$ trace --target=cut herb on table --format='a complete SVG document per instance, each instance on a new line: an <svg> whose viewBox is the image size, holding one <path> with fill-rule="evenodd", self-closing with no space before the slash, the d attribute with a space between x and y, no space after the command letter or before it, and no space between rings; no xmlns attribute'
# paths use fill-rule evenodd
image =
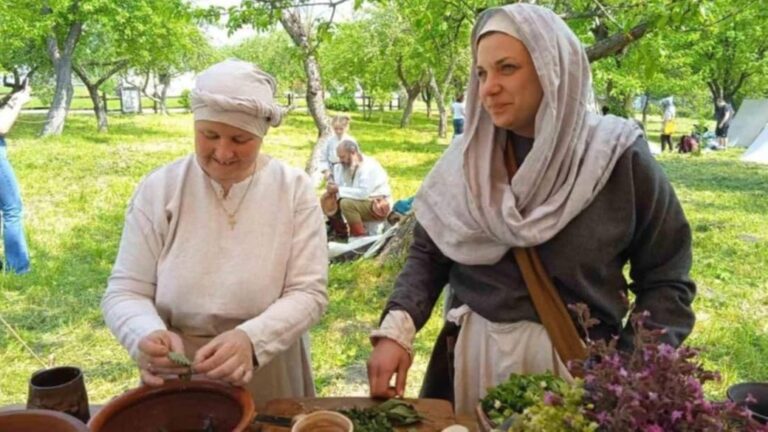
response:
<svg viewBox="0 0 768 432"><path fill-rule="evenodd" d="M420 422L423 418L415 409L411 404L397 399L391 399L374 407L366 408L355 408L339 410L338 411L352 420L355 432L389 432L393 431L395 427L400 427L412 425Z"/></svg>

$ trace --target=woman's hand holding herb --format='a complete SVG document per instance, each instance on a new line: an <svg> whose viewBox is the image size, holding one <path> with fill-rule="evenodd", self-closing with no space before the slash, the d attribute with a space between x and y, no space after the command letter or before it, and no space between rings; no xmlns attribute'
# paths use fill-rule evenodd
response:
<svg viewBox="0 0 768 432"><path fill-rule="evenodd" d="M370 396L375 397L386 398L401 397L404 395L406 384L407 374L412 362L411 356L406 349L396 342L387 338L380 338L375 344L373 351L368 361L367 367L370 390ZM391 378L396 375L396 382L394 387L390 385Z"/></svg>
<svg viewBox="0 0 768 432"><path fill-rule="evenodd" d="M140 340L138 347L139 351L138 365L140 369L141 379L144 384L152 386L158 386L164 384L163 375L181 375L189 372L189 368L180 366L174 363L168 356L170 352L184 353L183 343L179 335L167 330L156 330Z"/></svg>
<svg viewBox="0 0 768 432"><path fill-rule="evenodd" d="M252 379L254 366L253 357L253 347L250 339L244 331L239 329L233 329L219 335L197 351L193 362L193 366L196 373L204 374L211 379L222 380L232 384L242 386L248 383Z"/></svg>

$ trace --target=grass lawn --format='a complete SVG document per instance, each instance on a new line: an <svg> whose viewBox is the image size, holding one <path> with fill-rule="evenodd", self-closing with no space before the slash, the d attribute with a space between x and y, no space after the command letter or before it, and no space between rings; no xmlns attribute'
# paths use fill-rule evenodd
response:
<svg viewBox="0 0 768 432"><path fill-rule="evenodd" d="M37 139L36 134L38 116L24 116L8 138L10 158L19 177L26 206L26 223L34 270L26 276L0 275L0 313L44 361L81 366L85 371L90 398L100 403L137 384L137 372L127 356L105 327L98 307L117 249L126 204L139 180L151 170L192 151L190 114L169 116L112 116L108 135L95 133L93 116L71 115L62 138ZM753 379L768 380L764 360L768 355L768 249L768 168L738 162L739 149L697 156L665 155L659 157L682 201L694 231L694 276L700 287L696 305L699 320L689 343L703 347L706 365L722 372L724 381L707 389L715 397L722 397L726 384ZM365 361L370 350L366 334L375 324L401 263L358 262L331 266L330 307L322 322L312 330L314 375L321 395L366 394ZM435 120L417 112L410 130L398 130L398 113L375 114L370 122L355 115L351 129L366 151L380 160L389 172L396 198L411 196L445 147L445 142L434 139ZM0 404L24 402L29 374L42 367L2 325L0 329ZM315 133L310 117L295 113L266 139L265 151L296 166L304 166ZM409 376L409 394L416 395L432 342L441 323L433 318L417 340L415 364ZM658 134L649 121L649 136Z"/></svg>

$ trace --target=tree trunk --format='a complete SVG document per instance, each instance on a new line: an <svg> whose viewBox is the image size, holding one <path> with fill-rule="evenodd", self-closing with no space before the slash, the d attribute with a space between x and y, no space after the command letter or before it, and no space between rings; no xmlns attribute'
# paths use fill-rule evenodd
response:
<svg viewBox="0 0 768 432"><path fill-rule="evenodd" d="M47 115L46 121L40 134L42 136L60 135L63 131L66 119L73 95L71 58L66 59L62 58L54 66L55 70L56 82L53 99Z"/></svg>
<svg viewBox="0 0 768 432"><path fill-rule="evenodd" d="M447 110L445 102L445 93L438 85L433 72L430 68L429 74L430 78L429 84L436 98L439 117L438 126L438 136L444 139L447 135ZM449 70L447 78L444 82L446 88L450 85L450 81L453 70Z"/></svg>
<svg viewBox="0 0 768 432"><path fill-rule="evenodd" d="M390 259L402 259L406 257L408 253L413 240L413 233L416 223L416 219L414 213L411 213L401 220L394 234L379 254L378 261L383 262Z"/></svg>
<svg viewBox="0 0 768 432"><path fill-rule="evenodd" d="M409 83L402 67L403 62L401 57L396 60L396 72L399 80L402 86L405 90L407 94L407 102L402 117L401 116L400 128L405 128L409 124L411 115L412 115L414 102L420 95L422 87L423 76Z"/></svg>
<svg viewBox="0 0 768 432"><path fill-rule="evenodd" d="M645 128L647 119L647 115L648 109L650 105L650 91L646 89L644 96L643 106L642 111L642 123L644 128Z"/></svg>
<svg viewBox="0 0 768 432"><path fill-rule="evenodd" d="M111 64L113 67L95 81L92 81L88 76L84 68L76 63L72 65L74 71L86 87L93 104L93 108L97 121L97 128L98 132L107 132L108 128L108 119L105 105L102 100L99 94L100 87L111 77L127 66L127 60L119 60Z"/></svg>
<svg viewBox="0 0 768 432"><path fill-rule="evenodd" d="M160 112L165 116L169 115L167 104L167 94L171 79L171 73L167 73L165 74L159 74L158 77L160 81L161 87L160 92L158 96L158 103Z"/></svg>
<svg viewBox="0 0 768 432"><path fill-rule="evenodd" d="M97 120L97 128L98 132L103 133L108 131L108 121L107 114L100 97L98 88L92 84L88 83L89 84L85 84L87 89L93 105L93 109Z"/></svg>
<svg viewBox="0 0 768 432"><path fill-rule="evenodd" d="M634 95L630 93L624 96L623 105L624 110L627 115L628 118L633 118L634 114L634 109L633 105Z"/></svg>
<svg viewBox="0 0 768 432"><path fill-rule="evenodd" d="M306 97L308 109L313 119L318 132L316 141L306 166L306 171L311 175L316 169L321 144L332 132L329 120L327 118L323 95L324 95L322 80L318 61L316 57L316 48L310 45L310 39L298 13L292 10L284 10L280 19L282 25L302 54L305 72L307 80Z"/></svg>
<svg viewBox="0 0 768 432"><path fill-rule="evenodd" d="M300 48L302 54L307 83L306 97L309 111L315 123L318 133L318 137L329 135L332 131L326 114L326 110L323 97L324 93L321 75L319 65L314 48L309 45L309 37L299 16L295 11L284 11L280 20L284 28L294 42L296 46Z"/></svg>
<svg viewBox="0 0 768 432"><path fill-rule="evenodd" d="M413 107L416 100L419 97L421 85L417 83L412 88L406 88L407 98L406 106L402 115L400 124L400 128L406 128L410 121L411 116L413 112Z"/></svg>
<svg viewBox="0 0 768 432"><path fill-rule="evenodd" d="M422 100L425 102L426 106L426 110L427 118L431 118L432 95L429 87L425 87L427 88L422 89Z"/></svg>
<svg viewBox="0 0 768 432"><path fill-rule="evenodd" d="M59 47L57 36L52 34L47 37L47 50L55 71L56 82L52 104L48 112L46 121L40 134L42 136L60 135L63 130L73 94L72 79L72 66L74 50L82 30L82 23L76 22L70 25L69 31L63 47Z"/></svg>

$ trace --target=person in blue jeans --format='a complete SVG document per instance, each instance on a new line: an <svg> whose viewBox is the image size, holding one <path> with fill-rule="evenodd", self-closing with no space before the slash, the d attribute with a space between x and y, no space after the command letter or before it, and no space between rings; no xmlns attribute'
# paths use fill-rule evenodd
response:
<svg viewBox="0 0 768 432"><path fill-rule="evenodd" d="M12 96L5 105L0 107L0 218L2 222L2 228L6 270L21 274L29 272L30 266L30 260L23 227L23 210L20 192L17 180L7 155L7 146L5 137L19 115L21 108L30 98L30 88L26 83L23 88Z"/></svg>

